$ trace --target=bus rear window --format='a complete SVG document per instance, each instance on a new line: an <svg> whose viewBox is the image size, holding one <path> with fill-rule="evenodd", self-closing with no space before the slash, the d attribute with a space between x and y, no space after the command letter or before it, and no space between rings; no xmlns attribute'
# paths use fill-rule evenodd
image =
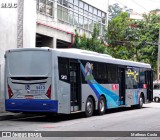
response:
<svg viewBox="0 0 160 140"><path fill-rule="evenodd" d="M8 71L11 77L14 76L14 77L16 76L20 77L21 76L29 76L27 77L36 76L47 76L51 70L51 53L46 51L20 51L16 52L9 52L7 57L7 61Z"/></svg>

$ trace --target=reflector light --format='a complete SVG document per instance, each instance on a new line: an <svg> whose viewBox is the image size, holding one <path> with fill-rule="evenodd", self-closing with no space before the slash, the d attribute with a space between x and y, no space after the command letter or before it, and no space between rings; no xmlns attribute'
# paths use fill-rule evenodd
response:
<svg viewBox="0 0 160 140"><path fill-rule="evenodd" d="M47 91L46 96L49 98L51 98L51 85L50 85Z"/></svg>
<svg viewBox="0 0 160 140"><path fill-rule="evenodd" d="M9 85L8 86L8 93L10 99L13 95L13 93Z"/></svg>

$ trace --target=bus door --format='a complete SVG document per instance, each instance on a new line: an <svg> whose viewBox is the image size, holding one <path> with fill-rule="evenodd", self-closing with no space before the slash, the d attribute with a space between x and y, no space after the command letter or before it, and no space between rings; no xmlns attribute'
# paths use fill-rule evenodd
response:
<svg viewBox="0 0 160 140"><path fill-rule="evenodd" d="M150 71L146 71L145 74L145 81L147 85L147 100L151 102L153 99L153 71L149 70Z"/></svg>
<svg viewBox="0 0 160 140"><path fill-rule="evenodd" d="M77 62L70 62L70 89L71 93L70 97L71 101L71 112L79 111L81 108L81 77L80 68L80 64Z"/></svg>
<svg viewBox="0 0 160 140"><path fill-rule="evenodd" d="M120 105L125 105L125 68L121 67L119 67L119 97Z"/></svg>

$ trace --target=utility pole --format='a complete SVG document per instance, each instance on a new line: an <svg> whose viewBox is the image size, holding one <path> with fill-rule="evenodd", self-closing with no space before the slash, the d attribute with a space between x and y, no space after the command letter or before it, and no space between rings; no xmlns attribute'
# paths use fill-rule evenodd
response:
<svg viewBox="0 0 160 140"><path fill-rule="evenodd" d="M158 44L158 48L157 61L157 81L159 81L159 77L160 69L160 27L159 29L159 35Z"/></svg>
<svg viewBox="0 0 160 140"><path fill-rule="evenodd" d="M109 14L109 0L108 0L107 7L107 16L106 20L108 21L106 21L107 27L107 32L108 30L108 26Z"/></svg>

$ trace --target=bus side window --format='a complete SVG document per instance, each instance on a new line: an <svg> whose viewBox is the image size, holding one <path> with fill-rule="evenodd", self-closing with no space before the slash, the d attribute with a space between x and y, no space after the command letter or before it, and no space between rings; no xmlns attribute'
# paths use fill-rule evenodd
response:
<svg viewBox="0 0 160 140"><path fill-rule="evenodd" d="M70 71L70 82L75 83L76 83L76 72L74 71Z"/></svg>
<svg viewBox="0 0 160 140"><path fill-rule="evenodd" d="M59 74L59 79L63 81L68 81L69 80L68 75L68 59L66 58L58 58L58 62Z"/></svg>
<svg viewBox="0 0 160 140"><path fill-rule="evenodd" d="M139 68L136 68L132 67L134 68L130 67L132 68L128 67L126 70L125 74L126 76L126 88L129 89L134 89L138 88L139 82Z"/></svg>
<svg viewBox="0 0 160 140"><path fill-rule="evenodd" d="M107 67L108 80L108 84L109 83L113 84L114 82L114 84L117 83L118 83L118 75L117 77L118 73L118 69L116 65L114 65L108 64Z"/></svg>
<svg viewBox="0 0 160 140"><path fill-rule="evenodd" d="M107 75L106 68L106 64L102 63L98 63L97 77L97 79L96 80L100 83L107 83Z"/></svg>
<svg viewBox="0 0 160 140"><path fill-rule="evenodd" d="M143 84L147 83L145 81L145 70L147 69L143 68L140 68L140 72L139 77L140 81L139 82L139 88L143 88Z"/></svg>

